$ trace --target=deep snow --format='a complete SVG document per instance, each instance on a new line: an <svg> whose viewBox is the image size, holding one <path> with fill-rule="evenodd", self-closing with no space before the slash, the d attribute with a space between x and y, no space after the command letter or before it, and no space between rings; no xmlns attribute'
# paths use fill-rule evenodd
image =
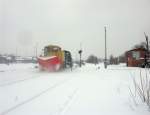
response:
<svg viewBox="0 0 150 115"><path fill-rule="evenodd" d="M64 114L65 115L149 115L148 107L139 100L137 100L137 106L133 101L129 91L129 87L133 88L132 87L132 81L133 77L139 77L139 72L141 69L144 73L144 70L139 68L130 68L123 65L108 66L107 70L104 69L102 64L95 66L96 65L87 64L81 68L75 68L71 71L70 69L59 72L52 73L48 72L43 72L36 68L34 64L19 64L5 65L1 64L0 67L0 115L60 115Z"/></svg>

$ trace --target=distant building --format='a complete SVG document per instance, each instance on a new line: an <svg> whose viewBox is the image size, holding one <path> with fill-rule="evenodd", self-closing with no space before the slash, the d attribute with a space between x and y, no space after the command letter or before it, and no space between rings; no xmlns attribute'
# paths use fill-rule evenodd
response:
<svg viewBox="0 0 150 115"><path fill-rule="evenodd" d="M5 64L9 62L8 61L6 57L1 55L0 56L0 62L1 64Z"/></svg>
<svg viewBox="0 0 150 115"><path fill-rule="evenodd" d="M37 58L35 57L26 57L16 56L18 57L11 55L0 55L0 64L4 64L17 63L37 63Z"/></svg>
<svg viewBox="0 0 150 115"><path fill-rule="evenodd" d="M19 63L36 63L37 61L37 59L33 57L18 57L20 56L16 57L16 62Z"/></svg>
<svg viewBox="0 0 150 115"><path fill-rule="evenodd" d="M126 62L127 66L132 67L142 67L142 64L144 64L147 53L147 50L144 48L135 48L137 49L133 49L131 50L126 52Z"/></svg>

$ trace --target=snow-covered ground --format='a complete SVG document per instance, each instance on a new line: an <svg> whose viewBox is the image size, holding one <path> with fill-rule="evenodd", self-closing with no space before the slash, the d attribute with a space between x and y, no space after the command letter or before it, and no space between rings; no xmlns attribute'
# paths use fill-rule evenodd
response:
<svg viewBox="0 0 150 115"><path fill-rule="evenodd" d="M72 70L66 70L59 72L55 73L43 72L39 71L34 64L19 64L5 65L1 64L0 67L0 115L63 115L123 115L149 115L148 107L139 100L137 102L137 106L134 102L131 96L129 91L129 87L132 87L132 81L133 77L139 77L140 68L130 68L123 65L113 66L108 66L107 70L104 69L103 64L97 65L98 66L87 64L81 68L76 68Z"/></svg>

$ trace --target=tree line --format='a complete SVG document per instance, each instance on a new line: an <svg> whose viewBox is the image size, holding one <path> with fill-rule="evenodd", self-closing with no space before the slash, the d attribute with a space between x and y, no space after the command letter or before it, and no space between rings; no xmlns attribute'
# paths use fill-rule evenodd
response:
<svg viewBox="0 0 150 115"><path fill-rule="evenodd" d="M114 56L112 53L108 59L108 64L112 64L110 65L115 64L116 65L122 63L126 63L126 59L125 52L124 53L118 56ZM97 63L102 62L105 60L100 58L99 58L96 56L92 54L90 55L89 55L87 59L86 58L85 62L95 64L99 64ZM147 46L145 45L148 45L144 42L140 42L142 43L136 44L130 49L143 48L145 48L146 50Z"/></svg>

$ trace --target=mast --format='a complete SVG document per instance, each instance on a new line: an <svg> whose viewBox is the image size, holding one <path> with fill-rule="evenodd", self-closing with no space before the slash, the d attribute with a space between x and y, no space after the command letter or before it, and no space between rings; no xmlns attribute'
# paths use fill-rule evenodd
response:
<svg viewBox="0 0 150 115"><path fill-rule="evenodd" d="M107 67L107 45L106 41L107 43L106 36L106 26L104 27L105 31L105 59L104 64L106 70Z"/></svg>

